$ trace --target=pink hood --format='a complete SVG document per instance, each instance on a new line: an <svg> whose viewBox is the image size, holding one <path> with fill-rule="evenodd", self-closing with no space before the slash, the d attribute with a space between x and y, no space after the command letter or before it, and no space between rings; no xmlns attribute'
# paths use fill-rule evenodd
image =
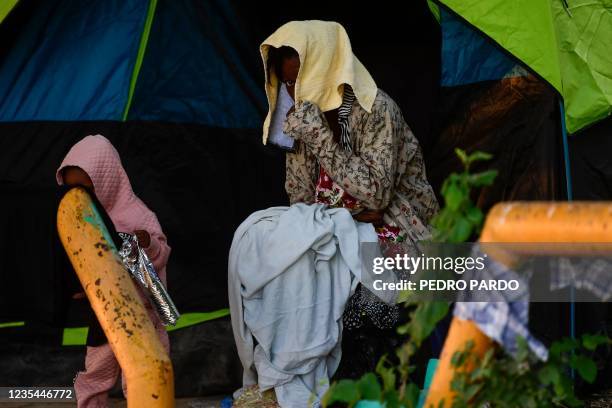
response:
<svg viewBox="0 0 612 408"><path fill-rule="evenodd" d="M145 230L151 235L151 244L146 250L160 276L165 282L165 268L170 251L170 247L166 244L166 238L156 216L134 193L117 151L107 138L100 135L86 137L74 145L65 157L57 171L56 176L58 184L63 184L61 172L63 168L71 166L79 167L88 174L93 183L96 196L112 220L117 231L132 233L136 230Z"/></svg>

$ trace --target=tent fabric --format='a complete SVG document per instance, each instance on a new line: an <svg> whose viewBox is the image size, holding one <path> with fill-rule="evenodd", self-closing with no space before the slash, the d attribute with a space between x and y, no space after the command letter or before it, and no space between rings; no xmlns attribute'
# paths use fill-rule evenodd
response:
<svg viewBox="0 0 612 408"><path fill-rule="evenodd" d="M553 86L563 97L568 132L573 133L593 123L606 117L612 113L612 55L609 51L609 45L612 41L612 13L605 1L575 0L567 8L561 0L519 0L510 2L501 0L439 0L441 4L453 11L524 63Z"/></svg>
<svg viewBox="0 0 612 408"><path fill-rule="evenodd" d="M601 201L612 200L612 160L610 160L610 153L612 149L612 118L608 118L588 128L578 137L570 139L569 149L573 186L573 194L575 200Z"/></svg>
<svg viewBox="0 0 612 408"><path fill-rule="evenodd" d="M12 10L17 4L20 0L3 0L0 4L0 22L1 24L4 19Z"/></svg>
<svg viewBox="0 0 612 408"><path fill-rule="evenodd" d="M56 221L57 207L66 189L53 186L43 189L35 189L15 183L0 183L2 198L0 202L0 244L2 248L2 256L0 260L0 321L7 322L33 319L53 325L62 325L67 309L70 294L77 292L80 286L74 274L72 280L68 279L71 269L69 261L56 233ZM27 231L27 236L23 236L23 231Z"/></svg>
<svg viewBox="0 0 612 408"><path fill-rule="evenodd" d="M246 41L227 2L220 0L203 1L195 0L158 0L157 8L141 70L136 86L133 102L127 120L158 120L194 123L229 128L260 128L266 108L266 100L261 84L264 79L255 77L260 71L249 68L260 61L243 61L250 54L243 51Z"/></svg>
<svg viewBox="0 0 612 408"><path fill-rule="evenodd" d="M101 2L88 2L86 8L79 0L51 0L36 3L36 12L21 31L12 49L0 64L0 121L61 120L109 120L121 118L126 102L132 70L147 9L147 3L140 0L112 0Z"/></svg>
<svg viewBox="0 0 612 408"><path fill-rule="evenodd" d="M476 164L472 171L481 171L485 169L497 169L499 173L493 185L477 191L473 199L485 213L498 201L519 200L555 200L564 199L561 142L559 137L558 106L554 92L546 83L532 76L516 77L459 86L442 88L438 110L434 117L437 125L426 160L428 178L435 192L439 192L445 178L452 172L460 172L462 167L453 150L456 146L470 152L479 150L491 153L494 160Z"/></svg>
<svg viewBox="0 0 612 408"><path fill-rule="evenodd" d="M22 6L35 8L33 15L20 27L16 41L0 62L0 121L57 121L152 120L200 124L228 128L255 128L260 126L265 112L265 96L257 77L259 60L245 58L247 41L229 5L221 0L202 1L196 0L118 0L82 2L75 0L53 0L38 2L22 0Z"/></svg>
<svg viewBox="0 0 612 408"><path fill-rule="evenodd" d="M130 109L136 84L144 56L147 48L148 40L157 4L157 0L150 0L144 25L134 66L130 82L130 86L127 101L124 108L123 119L125 120Z"/></svg>
<svg viewBox="0 0 612 408"><path fill-rule="evenodd" d="M516 64L516 61L508 56L479 33L462 20L446 10L440 9L442 38L442 69L441 86L454 86L468 84L483 81L500 79L510 72Z"/></svg>

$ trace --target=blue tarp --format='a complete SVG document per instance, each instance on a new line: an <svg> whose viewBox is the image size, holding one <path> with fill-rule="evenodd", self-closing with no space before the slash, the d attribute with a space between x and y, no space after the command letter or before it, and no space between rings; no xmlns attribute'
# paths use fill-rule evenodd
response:
<svg viewBox="0 0 612 408"><path fill-rule="evenodd" d="M517 63L495 46L477 30L470 26L462 20L441 8L442 48L442 67L441 84L448 87L462 85L484 81L502 79Z"/></svg>
<svg viewBox="0 0 612 408"><path fill-rule="evenodd" d="M146 52L128 119L157 120L198 123L229 128L260 128L267 108L262 78L257 82L258 72L248 72L241 58L247 55L256 54L240 49L246 47L247 40L240 37L241 32L226 1L159 0ZM259 59L248 61L259 64Z"/></svg>
<svg viewBox="0 0 612 408"><path fill-rule="evenodd" d="M27 6L37 6L34 14L19 31L16 41L4 59L0 61L0 121L81 121L122 120L136 58L150 0L46 0L30 2ZM228 3L221 0L158 0L151 30L128 116L128 120L140 120L194 123L227 128L259 128L267 107L259 72L254 68L261 62L245 49L248 43Z"/></svg>
<svg viewBox="0 0 612 408"><path fill-rule="evenodd" d="M0 121L65 120L120 120L126 103L131 75L149 2L141 0L111 0L97 1L67 0L46 0L34 3L38 6L33 16L21 30L16 42L4 60L0 62Z"/></svg>

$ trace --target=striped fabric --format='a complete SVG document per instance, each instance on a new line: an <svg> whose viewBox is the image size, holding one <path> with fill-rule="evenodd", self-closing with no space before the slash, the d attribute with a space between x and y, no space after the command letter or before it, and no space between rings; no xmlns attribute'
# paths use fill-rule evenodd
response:
<svg viewBox="0 0 612 408"><path fill-rule="evenodd" d="M343 149L348 152L352 152L352 148L351 141L350 131L348 119L352 111L352 106L354 102L355 98L354 92L350 86L345 84L344 88L343 101L338 111L338 121L341 131L340 144Z"/></svg>

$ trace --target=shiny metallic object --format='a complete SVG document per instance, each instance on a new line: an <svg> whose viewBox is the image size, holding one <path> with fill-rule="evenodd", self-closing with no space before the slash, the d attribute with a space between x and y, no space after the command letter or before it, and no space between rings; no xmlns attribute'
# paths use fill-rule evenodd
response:
<svg viewBox="0 0 612 408"><path fill-rule="evenodd" d="M156 272L152 263L144 251L140 246L136 235L120 232L119 235L123 241L121 249L119 251L119 255L125 267L143 290L148 296L151 303L165 326L175 326L180 315L177 309Z"/></svg>

